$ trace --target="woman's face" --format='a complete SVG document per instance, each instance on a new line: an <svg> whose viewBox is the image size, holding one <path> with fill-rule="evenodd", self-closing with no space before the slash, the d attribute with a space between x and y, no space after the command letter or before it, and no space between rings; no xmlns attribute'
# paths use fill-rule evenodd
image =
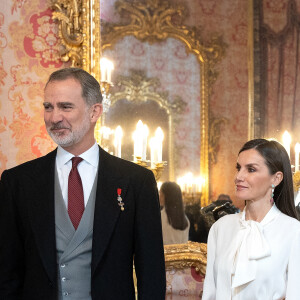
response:
<svg viewBox="0 0 300 300"><path fill-rule="evenodd" d="M257 150L253 149L249 149L244 151L239 154L237 161L237 171L235 181L236 191L236 195L239 200L251 200L255 201L264 199L268 201L271 199L271 193L272 195L271 186L272 184L276 184L276 174L271 175L263 157Z"/></svg>

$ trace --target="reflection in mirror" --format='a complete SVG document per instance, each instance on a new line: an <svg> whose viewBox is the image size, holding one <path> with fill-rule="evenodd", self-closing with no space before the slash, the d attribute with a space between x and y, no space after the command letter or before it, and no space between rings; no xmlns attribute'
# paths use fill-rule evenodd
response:
<svg viewBox="0 0 300 300"><path fill-rule="evenodd" d="M158 127L162 128L164 134L162 159L168 161L160 180L174 180L174 160L178 161L178 157L180 157L180 151L176 147L176 141L174 141L174 134L178 129L182 114L186 104L177 96L171 103L168 91L160 92L156 91L160 86L160 80L157 78L147 78L144 72L138 71L131 71L131 76L120 76L116 78L115 86L112 90L111 95L111 105L109 110L104 116L103 124L113 130L118 126L122 127L123 133L121 157L131 161L133 160L134 146L132 135L139 120L148 126L149 133L148 146L150 138L154 136L154 133ZM102 144L110 152L113 150L112 137L110 139L102 138ZM151 159L150 150L148 147L146 160Z"/></svg>
<svg viewBox="0 0 300 300"><path fill-rule="evenodd" d="M126 160L133 161L134 143L132 133L136 130L136 125L140 119L148 126L149 133L149 137L154 136L157 126L161 127L165 136L163 143L163 153L162 157L168 157L168 151L169 147L168 142L168 116L165 110L161 108L154 101L148 101L145 103L134 104L126 99L122 99L117 102L111 107L106 115L105 122L105 126L115 130L119 125L122 129L123 133L121 152L121 157ZM167 180L169 175L168 166L166 166L160 180ZM108 152L112 152L114 145L112 145L112 138L108 141ZM150 147L147 148L146 160L150 160ZM106 140L102 139L103 146L106 147Z"/></svg>
<svg viewBox="0 0 300 300"><path fill-rule="evenodd" d="M179 106L175 103L181 98L186 107L180 106L184 109L179 112L179 108L169 112L173 113L170 131L171 137L168 130L165 135L163 149L167 148L164 153L163 160L167 162L166 170L163 173L163 180L169 179L173 181L191 171L196 176L200 175L201 120L200 81L200 73L199 64L195 55L187 53L183 44L179 41L173 38L169 38L159 43L151 44L147 42L142 42L131 36L127 36L118 41L113 49L104 49L103 55L114 62L115 68L113 79L115 87L112 90L111 100L117 87L127 89L128 87L125 82L120 83L118 79L121 76L128 78L131 76L131 69L135 67L142 71L148 79L156 79L158 83L154 86L149 86L150 81L144 83L143 87L141 83L138 88L133 88L130 95L128 93L128 100L133 101L129 98L135 97L138 90L145 89L145 98L155 88L156 93L166 93L165 106ZM154 124L155 114L150 116L152 127L163 126L163 124ZM133 123L135 124L140 119L149 126L148 122L137 116L138 120ZM168 137L172 139L172 143L168 142ZM172 132L172 126L176 127ZM142 101L142 98L136 101ZM125 113L122 109L121 113ZM133 112L135 116L137 112Z"/></svg>

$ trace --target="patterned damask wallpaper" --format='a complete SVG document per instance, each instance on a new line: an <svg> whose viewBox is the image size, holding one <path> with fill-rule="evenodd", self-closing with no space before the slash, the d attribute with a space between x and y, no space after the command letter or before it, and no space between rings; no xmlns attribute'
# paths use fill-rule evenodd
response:
<svg viewBox="0 0 300 300"><path fill-rule="evenodd" d="M59 45L57 26L51 19L50 3L45 0L8 0L0 2L0 174L5 169L45 154L55 147L45 130L42 110L43 86L49 74L56 69L64 66L58 58ZM224 42L228 45L225 58L218 64L218 78L214 86L214 93L211 100L210 108L215 117L225 117L229 121L221 127L221 134L218 152L218 161L211 169L211 181L212 201L221 193L229 194L234 198L234 180L236 156L239 149L247 139L248 125L248 85L247 46L248 27L247 22L247 1L241 0L222 1L212 0L188 0L184 1L188 7L189 12L186 24L192 26L200 26L203 30L203 38L208 39L216 33L222 35ZM187 145L200 143L196 124L199 113L198 81L199 75L194 67L192 58L186 58L181 45L174 41L174 53L165 53L162 46L160 53L156 58L156 65L152 65L152 75L158 74L166 56L175 54L185 67L174 70L167 69L161 79L164 86L170 80L173 87L172 92L193 101L195 108L185 112L184 118L190 121L175 134L180 144L188 135ZM143 62L143 51L147 51L147 46L138 43L132 55L136 64L131 67L137 69ZM119 18L111 6L114 1L109 1L109 5L102 8L102 18L114 22ZM192 166L200 164L196 149L193 156L185 155L182 160L182 164ZM130 54L128 49L124 48L124 55L118 57L117 67L122 71L122 65L128 63L127 58ZM193 86L193 90L189 89L181 89L180 80L187 81ZM195 126L195 136L190 136L190 126ZM284 0L265 0L270 5ZM273 23L278 22L273 18ZM185 59L189 62L186 66ZM176 73L171 76L170 72Z"/></svg>
<svg viewBox="0 0 300 300"><path fill-rule="evenodd" d="M55 145L48 136L43 123L42 104L44 83L51 72L62 66L58 56L59 44L57 32L57 26L52 20L48 2L36 0L29 1L9 0L0 2L0 93L1 97L0 108L0 174L5 169L42 155L53 149Z"/></svg>

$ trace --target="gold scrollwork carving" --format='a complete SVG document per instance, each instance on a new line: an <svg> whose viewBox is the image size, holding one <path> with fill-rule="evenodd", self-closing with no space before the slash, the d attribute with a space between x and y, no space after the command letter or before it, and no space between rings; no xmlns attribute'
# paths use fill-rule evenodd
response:
<svg viewBox="0 0 300 300"><path fill-rule="evenodd" d="M83 29L81 25L81 21L82 5L80 0L67 1L63 0L54 0L52 5L53 13L53 19L58 20L59 26L59 35L62 44L60 53L62 61L66 62L71 60L71 66L82 66L82 57Z"/></svg>
<svg viewBox="0 0 300 300"><path fill-rule="evenodd" d="M294 191L297 192L299 191L300 187L300 171L298 171L294 173L293 176L293 181Z"/></svg>
<svg viewBox="0 0 300 300"><path fill-rule="evenodd" d="M207 246L206 244L188 241L188 242L184 244L180 244L166 245L164 246L165 260L166 269L168 270L173 268L180 269L188 267L195 267L195 270L201 274L201 275L205 276L206 271L207 257Z"/></svg>

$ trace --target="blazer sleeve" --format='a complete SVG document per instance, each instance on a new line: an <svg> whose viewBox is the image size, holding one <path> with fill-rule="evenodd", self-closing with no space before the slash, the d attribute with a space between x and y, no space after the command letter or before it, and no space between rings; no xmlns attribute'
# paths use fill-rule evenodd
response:
<svg viewBox="0 0 300 300"><path fill-rule="evenodd" d="M216 253L216 239L215 226L213 225L209 231L207 247L207 262L206 273L204 283L202 300L215 300L216 294L216 289L214 277L214 265Z"/></svg>
<svg viewBox="0 0 300 300"><path fill-rule="evenodd" d="M300 231L299 231L295 234L292 246L290 250L289 260L288 264L287 277L286 300L295 300L299 299L299 289L300 267Z"/></svg>
<svg viewBox="0 0 300 300"><path fill-rule="evenodd" d="M165 300L166 280L165 273L164 252L162 235L160 209L156 182L152 173L147 171L144 179L138 194L136 205L135 226L134 251L134 261L137 278L138 295L138 299L143 300Z"/></svg>
<svg viewBox="0 0 300 300"><path fill-rule="evenodd" d="M23 285L24 271L24 256L22 249L23 249L18 220L18 215L15 203L14 191L18 188L14 186L10 176L8 176L8 171L4 171L1 178L0 185L0 260L0 299L12 300L15 299L20 299L21 291Z"/></svg>

